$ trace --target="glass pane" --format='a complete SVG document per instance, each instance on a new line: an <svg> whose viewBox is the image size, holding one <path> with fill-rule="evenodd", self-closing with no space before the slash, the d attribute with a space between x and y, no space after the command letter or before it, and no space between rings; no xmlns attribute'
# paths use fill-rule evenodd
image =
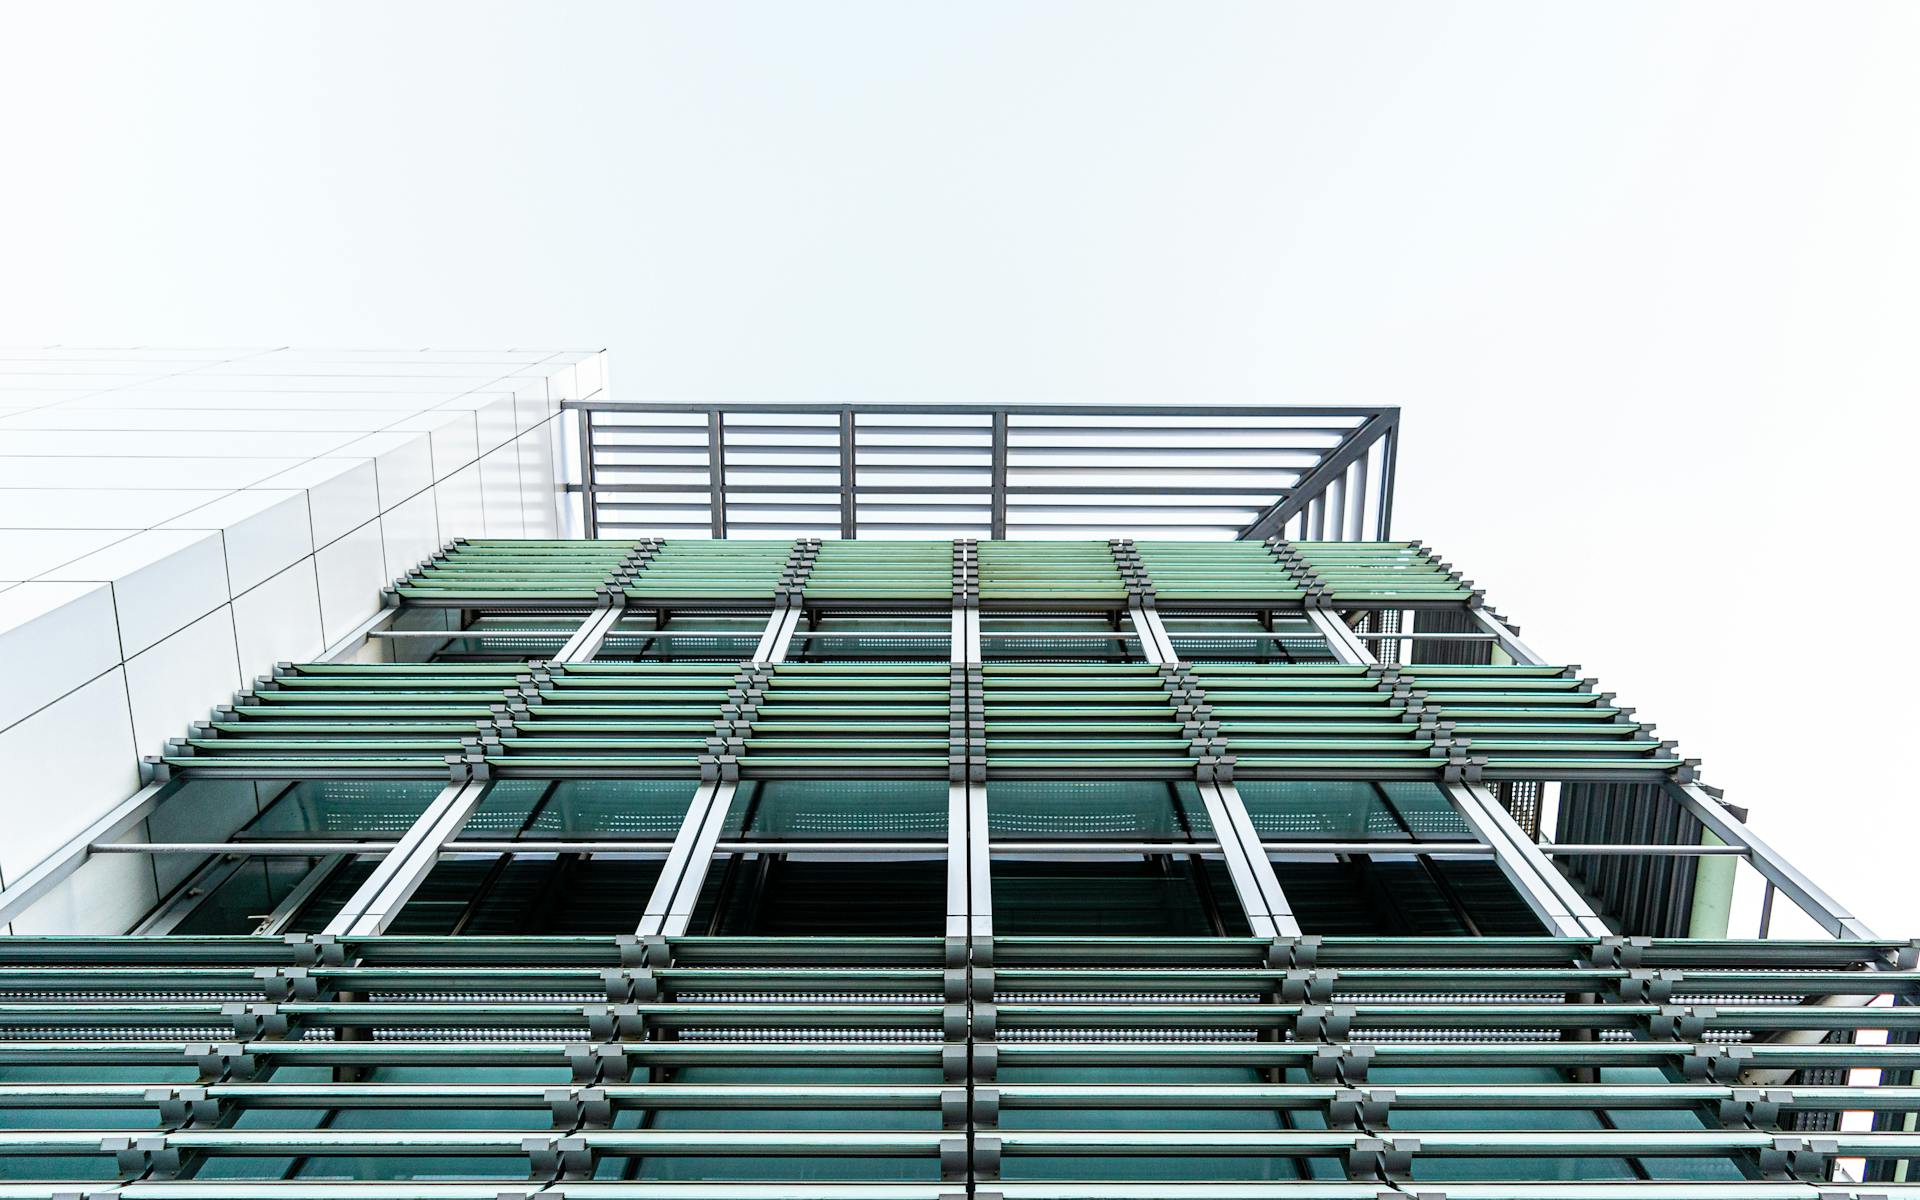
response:
<svg viewBox="0 0 1920 1200"><path fill-rule="evenodd" d="M239 934L251 933L315 867L317 859L253 857L247 860L228 878L197 904L170 932L179 936ZM193 858L188 854L168 857Z"/></svg>
<svg viewBox="0 0 1920 1200"><path fill-rule="evenodd" d="M1194 783L1139 780L1038 780L1034 781L994 781L987 784L990 832L996 838L1138 839L1149 840L1208 838L1214 832Z"/></svg>
<svg viewBox="0 0 1920 1200"><path fill-rule="evenodd" d="M1312 934L1364 936L1528 936L1543 933L1541 924L1495 863L1486 860L1442 859L1373 855L1338 861L1274 860L1275 873L1304 932Z"/></svg>
<svg viewBox="0 0 1920 1200"><path fill-rule="evenodd" d="M1116 615L1039 614L1027 616L985 613L981 615L981 650L984 661L1017 663L1144 662L1141 646L1131 622Z"/></svg>
<svg viewBox="0 0 1920 1200"><path fill-rule="evenodd" d="M832 617L820 619L796 631L788 655L788 661L803 662L851 661L886 662L949 662L952 650L951 616L944 613L933 616L867 617Z"/></svg>
<svg viewBox="0 0 1920 1200"><path fill-rule="evenodd" d="M1250 931L1222 863L1167 855L1083 861L1046 861L996 858L992 865L993 915L996 932L1008 935L1159 936L1244 936Z"/></svg>
<svg viewBox="0 0 1920 1200"><path fill-rule="evenodd" d="M764 613L690 613L668 616L663 623L659 613L640 613L620 619L595 656L596 661L736 661L751 659L767 626L768 614Z"/></svg>
<svg viewBox="0 0 1920 1200"><path fill-rule="evenodd" d="M1181 617L1162 614L1162 621L1173 647L1181 659L1195 662L1262 663L1321 663L1338 661L1315 626L1303 618L1277 618L1269 624L1252 615L1222 615Z"/></svg>
<svg viewBox="0 0 1920 1200"><path fill-rule="evenodd" d="M454 608L404 607L387 628L371 634L390 662L518 662L550 658L560 650L582 624L585 616L579 612L523 613L494 613Z"/></svg>
<svg viewBox="0 0 1920 1200"><path fill-rule="evenodd" d="M1235 784L1256 829L1263 838L1276 841L1322 840L1354 841L1404 839L1410 834L1377 784L1355 781L1290 781L1246 780Z"/></svg>
<svg viewBox="0 0 1920 1200"><path fill-rule="evenodd" d="M671 840L678 831L699 785L693 780L509 780L496 782L459 836L464 839L498 840L520 836L533 838L600 837L617 840Z"/></svg>
<svg viewBox="0 0 1920 1200"><path fill-rule="evenodd" d="M1377 785L1384 791L1403 824L1417 840L1479 840L1441 787L1425 782L1391 782Z"/></svg>
<svg viewBox="0 0 1920 1200"><path fill-rule="evenodd" d="M948 785L944 780L770 780L742 782L739 786L722 836L808 840L845 840L871 839L941 840L946 836Z"/></svg>
<svg viewBox="0 0 1920 1200"><path fill-rule="evenodd" d="M387 781L327 780L298 782L288 786L240 836L272 840L309 836L356 835L371 837L399 837L447 785L433 781Z"/></svg>
<svg viewBox="0 0 1920 1200"><path fill-rule="evenodd" d="M688 930L730 936L937 936L944 927L947 865L943 859L893 859L874 861L834 861L766 855L730 855L715 859L707 875L703 895Z"/></svg>
<svg viewBox="0 0 1920 1200"><path fill-rule="evenodd" d="M1294 781L1248 780L1237 783L1237 789L1261 837L1274 841L1330 840L1343 841L1399 840L1478 840L1443 790L1435 784L1422 782L1376 783L1357 781Z"/></svg>
<svg viewBox="0 0 1920 1200"><path fill-rule="evenodd" d="M663 860L622 856L532 855L440 862L391 924L388 933L429 935L474 934L590 935L632 933L638 926L662 869Z"/></svg>

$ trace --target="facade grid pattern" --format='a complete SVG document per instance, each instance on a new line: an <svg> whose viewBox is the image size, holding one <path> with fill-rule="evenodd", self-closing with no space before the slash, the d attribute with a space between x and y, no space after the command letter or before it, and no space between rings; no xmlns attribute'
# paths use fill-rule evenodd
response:
<svg viewBox="0 0 1920 1200"><path fill-rule="evenodd" d="M452 541L390 589L386 619L329 661L279 664L148 761L149 787L0 900L9 918L61 883L134 855L167 881L160 905L127 927L0 941L0 1197L547 1196L937 1200L948 1197L1795 1197L1901 1195L1920 1147L1916 944L1879 939L1764 845L1670 742L1575 667L1539 661L1471 583L1422 543L1336 539L849 542L804 534L789 540ZM1831 940L1737 940L1710 928L1736 860L1826 928Z"/></svg>

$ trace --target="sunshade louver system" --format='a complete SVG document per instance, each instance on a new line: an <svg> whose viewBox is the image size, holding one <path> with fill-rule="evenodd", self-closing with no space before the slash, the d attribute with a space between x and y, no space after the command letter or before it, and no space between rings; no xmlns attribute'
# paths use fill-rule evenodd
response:
<svg viewBox="0 0 1920 1200"><path fill-rule="evenodd" d="M730 1200L1375 1200L1810 1200L1907 1195L1920 1149L1920 947L1878 937L1779 860L1654 729L1576 668L1538 661L1461 575L1419 542L1256 537L1230 542L1120 536L843 540L771 524L757 541L658 536L602 542L456 541L391 588L389 623L330 661L280 664L152 759L150 798L89 837L61 880L7 879L0 914L21 928L35 897L131 870L155 881L151 910L107 933L0 938L0 1197ZM1736 858L1833 935L1832 940L1651 936L1636 921L1709 927L1718 867Z"/></svg>

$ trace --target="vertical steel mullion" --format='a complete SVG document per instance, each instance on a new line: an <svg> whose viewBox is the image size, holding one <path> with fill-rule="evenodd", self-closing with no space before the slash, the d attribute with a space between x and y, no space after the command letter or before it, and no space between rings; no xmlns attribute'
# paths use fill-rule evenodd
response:
<svg viewBox="0 0 1920 1200"><path fill-rule="evenodd" d="M1397 446L1399 433L1397 421L1387 429L1384 438L1381 490L1378 514L1378 540L1386 541L1391 539L1391 521L1397 458Z"/></svg>
<svg viewBox="0 0 1920 1200"><path fill-rule="evenodd" d="M1302 931L1265 849L1263 841L1234 784L1215 782L1211 786L1221 805L1218 817L1210 813L1210 820L1224 819L1232 829L1234 839L1246 854L1251 880L1262 896L1272 936L1291 937L1300 935ZM1208 787L1202 785L1203 802ZM1216 834L1221 827L1216 823Z"/></svg>
<svg viewBox="0 0 1920 1200"><path fill-rule="evenodd" d="M720 782L715 787L704 820L690 846L690 855L660 930L665 936L679 936L685 934L711 869L717 843L732 808L738 785L732 782Z"/></svg>
<svg viewBox="0 0 1920 1200"><path fill-rule="evenodd" d="M971 869L968 784L950 780L948 795L946 850L946 906L943 936L950 940L970 938L972 926Z"/></svg>
<svg viewBox="0 0 1920 1200"><path fill-rule="evenodd" d="M844 540L857 538L857 509L856 498L857 476L855 415L851 408L842 408L840 415L840 498L841 502L840 535Z"/></svg>
<svg viewBox="0 0 1920 1200"><path fill-rule="evenodd" d="M1354 462L1350 468L1349 503L1348 522L1353 540L1366 540L1367 528L1365 519L1368 494L1368 455L1363 453Z"/></svg>
<svg viewBox="0 0 1920 1200"><path fill-rule="evenodd" d="M1179 661L1177 652L1172 645L1170 637L1157 613L1139 604L1130 604L1128 612L1141 646L1143 655L1149 662L1167 664Z"/></svg>
<svg viewBox="0 0 1920 1200"><path fill-rule="evenodd" d="M1377 658L1336 613L1324 609L1308 608L1305 613L1309 621L1321 634L1332 652L1341 662L1356 665L1371 665L1377 663Z"/></svg>
<svg viewBox="0 0 1920 1200"><path fill-rule="evenodd" d="M1254 936L1268 939L1278 935L1278 926L1269 907L1269 889L1254 865L1252 854L1240 840L1236 824L1217 788L1209 784L1195 784L1202 804L1213 827L1229 877ZM1278 884L1275 878L1271 891L1278 892ZM1269 862L1266 876L1273 876ZM1259 860L1267 861L1262 850Z"/></svg>
<svg viewBox="0 0 1920 1200"><path fill-rule="evenodd" d="M683 911L677 900L690 879L696 899L704 884L727 809L731 807L736 784L706 781L698 786L667 856L636 931L639 936L684 934L691 912L690 904Z"/></svg>
<svg viewBox="0 0 1920 1200"><path fill-rule="evenodd" d="M1506 809L1480 784L1452 784L1445 789L1456 809L1482 839L1494 848L1496 863L1554 936L1608 936L1612 931L1521 829Z"/></svg>
<svg viewBox="0 0 1920 1200"><path fill-rule="evenodd" d="M986 956L992 939L991 902L991 853L985 784L975 780L970 757L962 778L949 783L947 874L948 892L947 937L966 937L970 958L976 947ZM949 664L963 672L983 666L979 629L979 609L967 605L963 598L953 606Z"/></svg>
<svg viewBox="0 0 1920 1200"><path fill-rule="evenodd" d="M450 783L419 816L330 921L323 932L339 936L368 936L382 934L437 864L445 845L457 836L492 785L484 781Z"/></svg>
<svg viewBox="0 0 1920 1200"><path fill-rule="evenodd" d="M990 494L990 538L998 540L1007 538L1008 506L1008 471L1009 413L1003 409L992 414L992 440Z"/></svg>
<svg viewBox="0 0 1920 1200"><path fill-rule="evenodd" d="M550 661L554 663L588 662L595 657L619 620L625 613L624 609L609 608L596 610L588 617Z"/></svg>
<svg viewBox="0 0 1920 1200"><path fill-rule="evenodd" d="M593 539L598 536L597 506L592 431L592 408L577 408L575 412L578 423L578 433L581 462L583 529L585 538Z"/></svg>
<svg viewBox="0 0 1920 1200"><path fill-rule="evenodd" d="M803 615L803 609L798 606L773 609L769 621L754 652L752 661L766 663L777 663L784 662L790 650L792 638Z"/></svg>
<svg viewBox="0 0 1920 1200"><path fill-rule="evenodd" d="M710 489L710 530L712 538L723 539L727 533L724 453L724 429L721 409L716 407L709 413L708 434Z"/></svg>
<svg viewBox="0 0 1920 1200"><path fill-rule="evenodd" d="M1346 478L1344 473L1330 480L1322 499L1328 540L1336 541L1347 540L1343 522L1345 514Z"/></svg>
<svg viewBox="0 0 1920 1200"><path fill-rule="evenodd" d="M1238 899L1255 936L1270 937L1300 933L1281 886L1237 791L1230 784L1194 783L1205 808ZM1155 610L1136 604L1129 609L1147 661L1164 666L1178 662L1169 637Z"/></svg>
<svg viewBox="0 0 1920 1200"><path fill-rule="evenodd" d="M694 845L704 825L718 783L704 782L697 786L663 864L636 931L641 936L661 933L666 917L692 855Z"/></svg>
<svg viewBox="0 0 1920 1200"><path fill-rule="evenodd" d="M964 778L954 779L950 764L948 797L946 883L947 902L944 934L949 939L970 939L972 931L971 873L971 833L969 819L969 786ZM956 601L951 610L950 656L950 681L956 669L963 670L969 663L965 602ZM951 744L951 713L949 719Z"/></svg>

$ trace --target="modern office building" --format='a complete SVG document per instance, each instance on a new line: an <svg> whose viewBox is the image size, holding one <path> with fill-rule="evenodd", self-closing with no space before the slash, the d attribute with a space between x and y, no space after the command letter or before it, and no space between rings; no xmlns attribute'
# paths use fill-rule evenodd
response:
<svg viewBox="0 0 1920 1200"><path fill-rule="evenodd" d="M248 680L141 751L143 780L3 881L0 952L0 1197L644 1197L648 1200L1080 1200L1348 1198L1833 1198L1916 1194L1916 943L1880 939L1760 840L1684 755L1603 685L1539 656L1439 547L1394 536L1395 410L622 404L574 386L547 441L555 519L546 536L444 535L312 654L247 664ZM1728 924L1737 870L1826 930L1819 940L1762 939ZM14 804L61 805L57 776Z"/></svg>

